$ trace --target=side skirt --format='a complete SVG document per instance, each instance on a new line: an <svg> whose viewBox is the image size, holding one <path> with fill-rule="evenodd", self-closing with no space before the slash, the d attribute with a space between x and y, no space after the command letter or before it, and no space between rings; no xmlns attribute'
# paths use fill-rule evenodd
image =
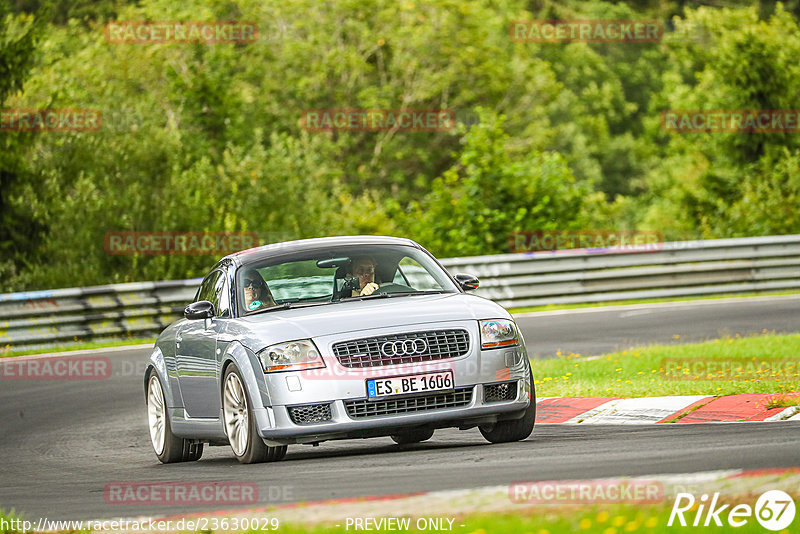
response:
<svg viewBox="0 0 800 534"><path fill-rule="evenodd" d="M170 423L174 434L178 437L201 440L227 440L221 420L217 418L194 418L187 416L183 408L170 408Z"/></svg>

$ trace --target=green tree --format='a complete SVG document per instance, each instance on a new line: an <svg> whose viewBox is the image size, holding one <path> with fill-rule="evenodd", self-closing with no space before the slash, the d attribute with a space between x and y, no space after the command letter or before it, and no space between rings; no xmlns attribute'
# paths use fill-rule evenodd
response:
<svg viewBox="0 0 800 534"><path fill-rule="evenodd" d="M9 0L12 12L34 14L46 6L51 11L53 23L66 24L69 19L113 19L123 5L136 3L140 0Z"/></svg>
<svg viewBox="0 0 800 534"><path fill-rule="evenodd" d="M694 228L701 237L722 237L753 234L732 220L743 220L734 213L734 206L740 206L747 194L780 186L769 166L791 158L786 155L800 149L800 141L795 133L723 133L667 134L659 131L658 116L661 110L775 110L796 108L800 91L794 80L800 73L800 64L795 60L800 54L800 34L796 19L779 5L769 20L761 20L756 9L708 9L687 10L685 18L675 21L676 31L666 39L671 68L663 74L664 90L652 100L650 131L663 163L653 168L648 180L651 194L643 199L648 205L645 224L678 216L673 225L685 228ZM776 214L765 215L758 227L758 234L788 230L786 222ZM792 190L786 189L786 197L791 198ZM772 217L773 225L765 224ZM789 188L791 181L783 181Z"/></svg>
<svg viewBox="0 0 800 534"><path fill-rule="evenodd" d="M447 256L474 255L509 252L509 235L516 231L578 229L586 220L583 210L589 188L585 185L578 184L563 157L556 153L533 152L515 153L509 147L510 139L503 129L505 117L480 109L481 122L463 136L464 147L455 165L434 181L432 193L411 212L412 219L418 221L415 237L437 254Z"/></svg>
<svg viewBox="0 0 800 534"><path fill-rule="evenodd" d="M0 275L4 278L14 275L28 263L36 242L43 234L45 227L40 219L32 215L21 198L20 190L28 183L35 182L35 177L27 165L25 156L33 142L34 135L30 132L0 131L0 256ZM37 43L43 31L45 12L41 12L36 16L22 16L12 15L5 4L0 4L0 110L5 108L9 97L22 91L24 84L35 62L37 51Z"/></svg>
<svg viewBox="0 0 800 534"><path fill-rule="evenodd" d="M786 149L776 158L763 158L757 167L753 179L743 181L741 197L731 206L725 230L728 235L739 235L743 236L756 235L791 234L800 231L800 164L800 150L790 151Z"/></svg>

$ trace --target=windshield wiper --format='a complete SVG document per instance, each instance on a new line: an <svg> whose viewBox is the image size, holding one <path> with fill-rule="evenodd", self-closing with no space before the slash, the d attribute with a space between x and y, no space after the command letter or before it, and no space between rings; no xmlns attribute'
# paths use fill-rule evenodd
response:
<svg viewBox="0 0 800 534"><path fill-rule="evenodd" d="M291 309L308 307L328 304L331 302L290 302L289 301L273 306L266 308L260 309L252 315L274 311L287 309Z"/></svg>
<svg viewBox="0 0 800 534"><path fill-rule="evenodd" d="M262 313L291 308L295 306L290 302L284 302L284 303L257 310L257 313L253 314L254 315Z"/></svg>
<svg viewBox="0 0 800 534"><path fill-rule="evenodd" d="M390 293L389 296L402 296L419 295L442 294L447 293L451 293L443 290L423 290L421 291L400 292Z"/></svg>
<svg viewBox="0 0 800 534"><path fill-rule="evenodd" d="M368 295L356 297L349 299L350 300L364 300L376 298L387 298L392 296L394 294L387 293L383 293L375 292L375 293Z"/></svg>
<svg viewBox="0 0 800 534"><path fill-rule="evenodd" d="M383 292L381 293L377 292L370 295L363 296L359 297L355 297L352 299L364 300L374 298L388 298L400 296L427 295L434 294L438 294L451 293L443 290L425 290L423 291L399 292Z"/></svg>

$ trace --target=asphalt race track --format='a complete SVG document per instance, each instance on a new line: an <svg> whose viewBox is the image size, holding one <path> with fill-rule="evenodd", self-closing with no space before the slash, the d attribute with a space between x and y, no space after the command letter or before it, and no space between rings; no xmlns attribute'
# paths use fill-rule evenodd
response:
<svg viewBox="0 0 800 534"><path fill-rule="evenodd" d="M259 490L259 506L357 496L406 493L506 484L522 480L578 479L746 468L751 469L800 466L800 423L718 424L619 426L538 425L528 441L492 446L476 431L439 430L429 442L406 448L397 447L389 438L321 443L320 447L292 446L283 462L248 466L238 464L227 446L208 448L199 463L159 465L150 446L146 423L142 373L149 349L124 349L104 352L112 361L112 377L103 381L50 381L6 380L0 381L0 507L30 518L79 519L165 515L209 509L164 506L148 507L105 503L104 486L116 482L229 481L257 483ZM559 349L586 353L601 352L631 344L672 341L675 334L683 342L729 334L755 332L765 328L781 332L800 331L800 298L759 299L758 303L724 302L676 306L629 315L619 310L544 315L519 319L530 349L545 357Z"/></svg>

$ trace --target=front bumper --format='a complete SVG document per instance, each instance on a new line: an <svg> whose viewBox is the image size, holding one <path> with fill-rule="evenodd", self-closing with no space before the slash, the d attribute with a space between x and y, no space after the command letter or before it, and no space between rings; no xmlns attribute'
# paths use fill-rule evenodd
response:
<svg viewBox="0 0 800 534"><path fill-rule="evenodd" d="M531 402L535 402L527 379L518 379L517 384L517 394L515 400L485 403L483 397L484 388L479 384L472 386L472 401L464 407L435 409L391 415L354 418L349 415L346 409L344 399L330 402L331 419L323 422L307 424L297 424L292 421L287 406L277 406L255 410L255 416L260 436L270 445L284 445L302 443L312 443L336 439L367 438L397 434L400 429L413 427L420 428L444 428L453 427L464 429L480 425L492 424L500 421L520 418Z"/></svg>
<svg viewBox="0 0 800 534"><path fill-rule="evenodd" d="M325 370L266 374L269 401L254 411L258 434L270 445L320 442L327 440L395 435L399 429L413 427L440 428L451 427L464 428L491 424L503 420L520 418L535 397L530 379L530 367L523 339L517 346L485 350L480 349L477 323L456 325L470 330L470 348L465 356L450 359L363 369L344 368L332 354L329 346L338 339L315 339L326 363ZM459 396L461 402L428 406L420 397L437 393L425 393L403 397L413 409L406 411L399 409L388 415L381 415L371 403L382 402L367 400L366 379L378 377L397 377L452 369L456 392L470 392L469 399ZM323 420L298 424L292 417L290 410L310 405L327 407ZM501 400L484 397L485 385L512 383L516 386L516 395ZM354 408L347 409L349 402L361 405L361 416L354 416Z"/></svg>

